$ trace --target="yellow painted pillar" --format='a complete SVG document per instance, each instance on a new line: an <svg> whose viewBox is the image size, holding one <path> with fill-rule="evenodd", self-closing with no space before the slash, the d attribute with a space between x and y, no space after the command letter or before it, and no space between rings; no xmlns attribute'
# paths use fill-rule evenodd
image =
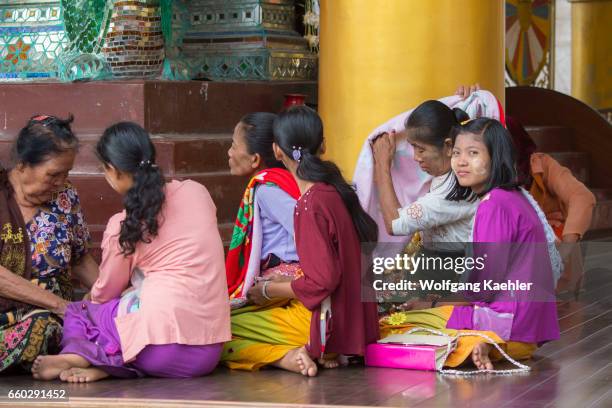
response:
<svg viewBox="0 0 612 408"><path fill-rule="evenodd" d="M368 0L321 0L321 10L319 76L319 111L324 121L327 150L327 157L337 162L348 180L352 177L354 166L364 140L371 130L386 120L427 100L451 95L459 85L479 82L483 88L490 90L502 101L504 100L504 0L388 0L375 2Z"/></svg>
<svg viewBox="0 0 612 408"><path fill-rule="evenodd" d="M612 0L570 0L572 4L572 95L596 109L612 108Z"/></svg>

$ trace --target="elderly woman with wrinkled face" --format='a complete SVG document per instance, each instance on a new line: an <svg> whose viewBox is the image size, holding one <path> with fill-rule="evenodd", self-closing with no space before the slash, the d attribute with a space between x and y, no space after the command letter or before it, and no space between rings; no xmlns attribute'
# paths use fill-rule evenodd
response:
<svg viewBox="0 0 612 408"><path fill-rule="evenodd" d="M97 265L88 252L89 234L75 189L67 181L68 174L73 166L79 142L70 128L73 117L64 120L51 116L34 116L22 129L14 143L12 153L13 166L10 170L0 169L0 370L29 370L36 357L41 354L52 354L58 351L62 330L61 318L72 296L71 278L76 275L85 286L90 287L97 275Z"/></svg>

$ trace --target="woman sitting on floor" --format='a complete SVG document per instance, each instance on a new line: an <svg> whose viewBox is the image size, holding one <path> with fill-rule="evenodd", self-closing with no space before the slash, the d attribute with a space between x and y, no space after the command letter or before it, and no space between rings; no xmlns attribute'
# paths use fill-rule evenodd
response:
<svg viewBox="0 0 612 408"><path fill-rule="evenodd" d="M259 275L268 276L279 274L293 276L299 268L298 259L294 239L293 216L295 205L300 193L294 178L274 156L272 147L274 138L272 129L276 115L271 113L259 112L245 115L235 127L231 147L228 152L230 172L235 176L246 176L250 178L239 209L226 262L227 279L232 308L244 306L247 302L247 292Z"/></svg>
<svg viewBox="0 0 612 408"><path fill-rule="evenodd" d="M596 200L592 192L581 182L573 176L571 170L561 165L550 155L536 151L537 146L523 127L515 118L507 117L508 128L517 149L517 166L519 181L523 187L531 193L545 214L557 237L560 241L566 244L561 246L562 252L568 252L564 270L557 284L557 292L571 290L576 293L580 290L584 271L578 245L570 245L579 241L590 227Z"/></svg>
<svg viewBox="0 0 612 408"><path fill-rule="evenodd" d="M396 139L399 135L394 132L384 133L373 142L374 172L377 185L381 211L387 231L391 235L404 235L411 236L418 232L420 237L420 254L442 258L463 256L464 246L470 237L472 221L477 205L475 200L463 200L453 201L446 199L457 181L451 171L452 136L451 132L455 126L469 118L467 114L459 108L451 109L441 101L431 100L421 104L410 114L405 123L405 131L408 141L413 147L414 159L423 171L433 176L428 193L411 203L407 203L402 208L395 190L391 174L391 170L396 149ZM383 302L379 304L379 312L392 311L399 307L398 303L413 297L416 293L393 291L379 292L379 297ZM447 279L456 280L459 276L452 271L431 270L416 272L420 278L428 278L440 281ZM397 271L391 275L387 275L386 281L400 281L407 278L408 271ZM436 291L435 296L450 295L448 291ZM418 250L416 245L412 245L407 252ZM419 280L412 270L411 275L412 280Z"/></svg>
<svg viewBox="0 0 612 408"><path fill-rule="evenodd" d="M0 169L0 370L29 371L38 355L58 354L62 333L62 317L73 295L71 277L76 277L89 289L98 276L98 266L88 252L89 232L82 213L78 194L72 185L67 182L68 173L72 169L78 148L78 141L71 129L72 118L65 120L52 116L42 115L33 117L20 132L12 149L14 166L11 170Z"/></svg>
<svg viewBox="0 0 612 408"><path fill-rule="evenodd" d="M554 235L539 208L531 196L518 186L511 137L499 122L492 119L483 118L474 120L459 128L454 143L451 164L459 184L451 194L451 198L459 200L475 195L480 199L473 226L474 257L484 257L484 269L471 271L466 281L484 283L485 279L503 283L507 280L534 283L530 291L503 291L493 292L484 287L482 291L464 292L470 302L420 310L421 304L416 304L413 311L392 315L382 321L385 332L396 332L415 326L443 330L452 334L457 330L482 331L505 348L510 356L517 359L529 358L538 345L559 338L559 331L554 294L554 269L558 269L560 261L553 244ZM470 356L478 369L494 369L491 360L500 357L491 352L491 346L479 336L460 337L457 349L449 356L445 365L454 367L464 362Z"/></svg>
<svg viewBox="0 0 612 408"><path fill-rule="evenodd" d="M96 147L96 152L103 164L106 178L111 187L123 196L125 210L110 219L103 237L100 275L91 292L91 301L74 302L68 306L64 320L64 334L61 355L38 357L32 370L34 378L48 380L56 378L71 382L91 382L110 376L133 377L146 375L162 377L192 377L209 374L218 363L224 342L231 338L226 282L223 264L223 247L217 228L216 209L206 188L190 180L165 182L161 169L155 163L155 149L146 131L134 123L120 123L107 128Z"/></svg>
<svg viewBox="0 0 612 408"><path fill-rule="evenodd" d="M316 112L306 107L294 107L280 114L274 123L275 153L297 180L302 195L297 204L294 217L296 244L302 272L293 281L278 276L271 280L260 281L249 290L249 296L260 308L232 316L232 341L226 344L222 359L230 368L254 370L266 365L272 365L307 376L317 375L317 366L311 358L318 359L326 367L338 367L338 355L363 355L366 345L378 339L378 329L376 304L361 302L361 242L377 242L377 226L361 207L353 188L346 183L336 165L319 159L323 149L323 125Z"/></svg>

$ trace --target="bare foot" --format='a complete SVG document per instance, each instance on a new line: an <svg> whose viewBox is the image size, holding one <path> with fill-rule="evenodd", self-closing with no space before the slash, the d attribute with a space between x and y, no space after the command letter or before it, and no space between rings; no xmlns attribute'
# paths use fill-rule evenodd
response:
<svg viewBox="0 0 612 408"><path fill-rule="evenodd" d="M340 364L337 358L320 358L319 360L318 358L318 363L327 369L331 369L336 368L340 366Z"/></svg>
<svg viewBox="0 0 612 408"><path fill-rule="evenodd" d="M472 359L476 367L480 370L493 370L493 365L489 357L489 353L491 350L491 345L485 342L481 342L475 346L472 352Z"/></svg>
<svg viewBox="0 0 612 408"><path fill-rule="evenodd" d="M61 372L73 367L82 367L84 368L89 366L89 362L79 355L73 354L62 354L60 355L52 355L38 356L34 362L31 370L34 379L43 380L52 380L58 378Z"/></svg>
<svg viewBox="0 0 612 408"><path fill-rule="evenodd" d="M337 368L340 366L346 366L349 364L349 360L347 356L341 354L332 353L328 354L324 354L323 358L318 359L318 363L325 368L330 369Z"/></svg>
<svg viewBox="0 0 612 408"><path fill-rule="evenodd" d="M102 379L106 378L110 375L104 371L95 367L83 368L74 367L67 370L62 371L59 376L62 381L72 383L86 383L98 381Z"/></svg>
<svg viewBox="0 0 612 408"><path fill-rule="evenodd" d="M299 373L305 376L312 377L316 376L317 372L317 366L308 354L305 348L301 347L302 348L297 348L290 351L281 359L272 364L275 366L293 372Z"/></svg>

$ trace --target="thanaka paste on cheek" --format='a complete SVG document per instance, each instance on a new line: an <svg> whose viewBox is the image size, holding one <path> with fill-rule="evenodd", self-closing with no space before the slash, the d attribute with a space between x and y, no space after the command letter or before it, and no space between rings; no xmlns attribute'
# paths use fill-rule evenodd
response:
<svg viewBox="0 0 612 408"><path fill-rule="evenodd" d="M477 158L473 161L472 165L475 174L479 176L488 176L489 172L488 166L486 165L485 164L481 158Z"/></svg>

